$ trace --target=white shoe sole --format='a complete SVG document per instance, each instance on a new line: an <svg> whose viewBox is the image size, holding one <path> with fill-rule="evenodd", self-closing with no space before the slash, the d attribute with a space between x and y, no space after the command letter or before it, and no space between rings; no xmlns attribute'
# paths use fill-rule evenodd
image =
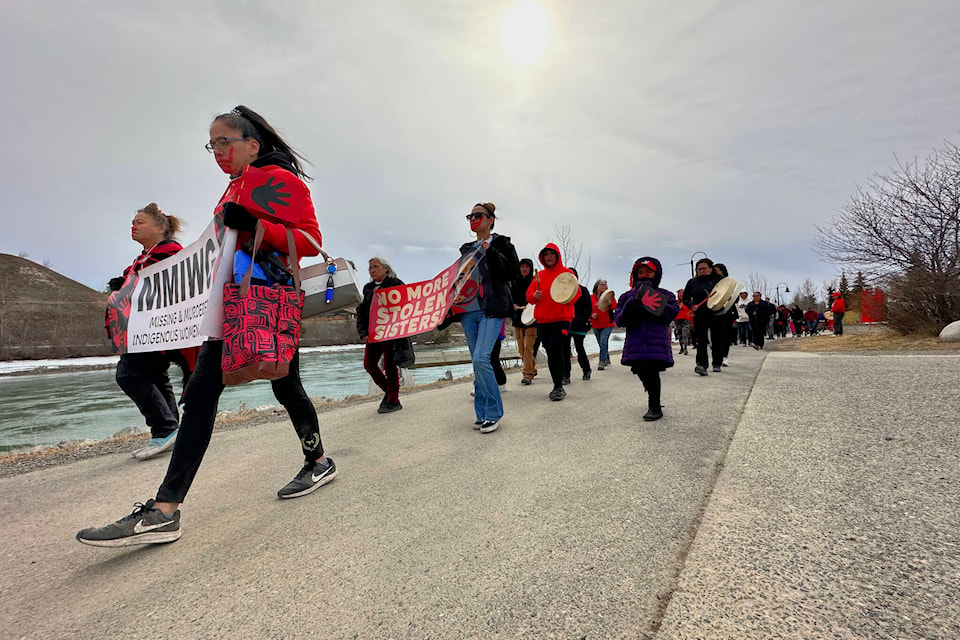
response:
<svg viewBox="0 0 960 640"><path fill-rule="evenodd" d="M289 499L303 496L309 494L328 483L337 477L338 473L338 469L335 469L333 472L327 475L310 487L300 492L287 495L277 496L281 499Z"/></svg>
<svg viewBox="0 0 960 640"><path fill-rule="evenodd" d="M181 537L182 529L170 532L149 532L127 537L110 540L90 540L78 538L79 542L91 546L114 548L118 547L131 546L145 544L154 544L167 543L175 541Z"/></svg>

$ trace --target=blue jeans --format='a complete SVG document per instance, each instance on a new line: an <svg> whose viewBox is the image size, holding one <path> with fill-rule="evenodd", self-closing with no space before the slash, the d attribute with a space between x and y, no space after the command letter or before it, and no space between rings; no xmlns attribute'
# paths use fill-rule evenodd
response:
<svg viewBox="0 0 960 640"><path fill-rule="evenodd" d="M609 347L608 349L609 338L612 332L612 327L608 327L606 328L594 328L593 331L599 345L599 359L600 363L605 363L609 362Z"/></svg>
<svg viewBox="0 0 960 640"><path fill-rule="evenodd" d="M474 401L477 420L500 420L503 416L503 404L490 359L491 353L500 333L503 322L503 318L488 318L483 311L471 311L461 315L460 319L469 348L474 372Z"/></svg>

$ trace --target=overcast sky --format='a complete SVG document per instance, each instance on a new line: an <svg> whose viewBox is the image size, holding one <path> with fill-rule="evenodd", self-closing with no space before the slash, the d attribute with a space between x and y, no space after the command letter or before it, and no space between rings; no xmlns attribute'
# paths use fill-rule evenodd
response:
<svg viewBox="0 0 960 640"><path fill-rule="evenodd" d="M820 285L840 272L811 253L816 224L823 225L871 175L960 137L960 3L949 1L739 1L543 0L550 34L543 58L529 66L511 62L499 44L500 22L515 0L223 1L34 0L0 4L0 205L2 212L1 252L28 256L97 290L130 263L141 248L128 235L135 210L151 201L187 221L182 243L193 241L207 224L227 179L203 147L212 117L242 103L260 112L311 160L312 189L326 249L356 261L364 279L367 258L384 254L406 282L431 277L457 258L457 247L471 237L464 216L476 201L494 201L500 215L496 230L512 237L521 256L532 256L566 224L582 248L581 275L590 261L590 282L603 276L619 294L635 257L652 254L665 264L664 286L676 289L686 282L692 253L702 250L742 281L753 271L794 288L806 277Z"/></svg>

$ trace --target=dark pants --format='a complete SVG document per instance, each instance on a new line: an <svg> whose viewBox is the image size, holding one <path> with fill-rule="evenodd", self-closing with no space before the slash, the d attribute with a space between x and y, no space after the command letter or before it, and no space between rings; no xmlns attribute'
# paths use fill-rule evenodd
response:
<svg viewBox="0 0 960 640"><path fill-rule="evenodd" d="M395 362L395 344L393 340L384 342L367 342L364 353L364 368L378 387L385 392L386 402L394 404L399 403L399 370ZM384 361L384 370L380 369L381 356Z"/></svg>
<svg viewBox="0 0 960 640"><path fill-rule="evenodd" d="M565 371L565 377L570 378L572 366L571 340L576 351L578 364L584 374L591 372L591 366L584 346L585 334L569 334L566 348Z"/></svg>
<svg viewBox="0 0 960 640"><path fill-rule="evenodd" d="M710 337L709 342L710 354L714 366L721 366L724 352L724 345L727 339L727 329L728 319L726 315L697 315L694 320L694 327L697 341L696 364L705 368L709 366L708 355L708 332Z"/></svg>
<svg viewBox="0 0 960 640"><path fill-rule="evenodd" d="M749 322L737 322L737 327L739 342L741 344L749 344L751 341L751 330Z"/></svg>
<svg viewBox="0 0 960 640"><path fill-rule="evenodd" d="M564 375L565 366L564 359L564 352L569 353L568 338L570 322L538 323L538 336L547 354L548 366L554 388L561 388Z"/></svg>
<svg viewBox="0 0 960 640"><path fill-rule="evenodd" d="M762 320L756 320L751 322L754 344L762 349L765 341L766 329L768 321L764 319Z"/></svg>
<svg viewBox="0 0 960 640"><path fill-rule="evenodd" d="M834 325L834 334L838 336L843 335L843 325L842 323L845 312L835 312L833 317Z"/></svg>
<svg viewBox="0 0 960 640"><path fill-rule="evenodd" d="M496 381L498 385L505 385L507 379L502 364L500 356L501 352L502 340L497 340L491 352L490 359Z"/></svg>
<svg viewBox="0 0 960 640"><path fill-rule="evenodd" d="M661 411L661 381L659 371L641 371L636 373L648 395L648 409L655 412Z"/></svg>
<svg viewBox="0 0 960 640"><path fill-rule="evenodd" d="M184 393L184 409L178 436L166 474L156 496L158 502L183 502L198 470L212 435L219 399L224 389L221 361L223 343L219 340L207 340L200 349L195 368ZM320 436L316 410L303 388L299 374L299 351L290 362L289 374L285 377L271 382L275 397L286 409L300 440L305 459L311 461L321 458L324 452Z"/></svg>
<svg viewBox="0 0 960 640"><path fill-rule="evenodd" d="M164 352L149 352L147 353L128 353L121 356L116 369L116 380L118 385L133 402L144 417L146 424L150 429L152 438L164 438L176 431L179 425L179 415L176 398L167 371L171 360Z"/></svg>

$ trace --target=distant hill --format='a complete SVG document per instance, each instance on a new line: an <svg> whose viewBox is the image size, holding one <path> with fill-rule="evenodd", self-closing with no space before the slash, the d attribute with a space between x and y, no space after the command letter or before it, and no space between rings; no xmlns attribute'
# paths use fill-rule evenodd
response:
<svg viewBox="0 0 960 640"><path fill-rule="evenodd" d="M7 254L0 254L0 360L78 357L113 354L104 329L104 311L108 296L27 259Z"/></svg>

